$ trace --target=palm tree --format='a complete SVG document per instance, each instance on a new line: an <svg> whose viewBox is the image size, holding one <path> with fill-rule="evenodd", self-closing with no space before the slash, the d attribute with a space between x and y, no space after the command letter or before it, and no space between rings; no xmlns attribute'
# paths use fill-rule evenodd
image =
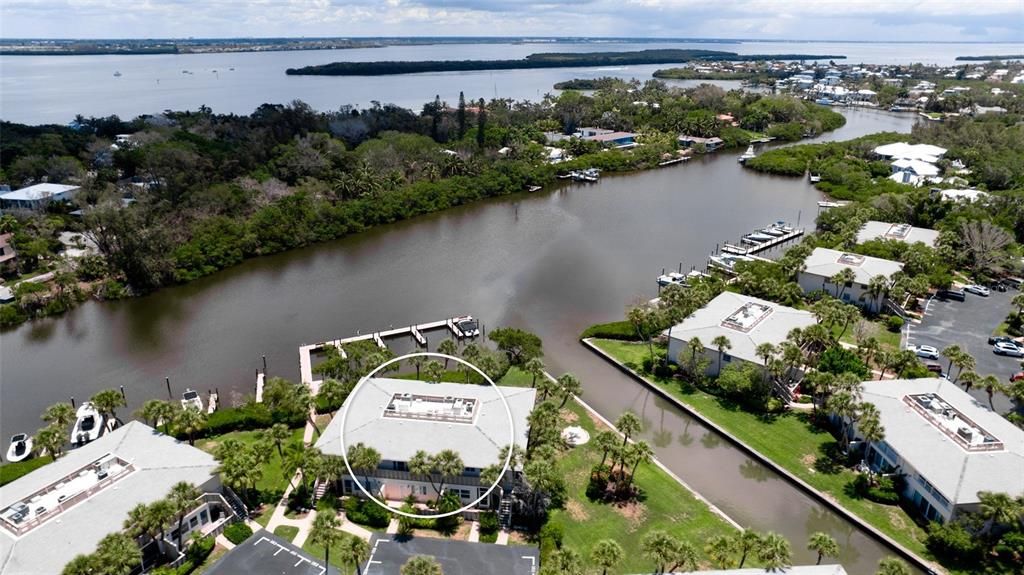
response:
<svg viewBox="0 0 1024 575"><path fill-rule="evenodd" d="M66 564L60 575L94 575L100 572L101 566L98 558L94 555L78 554L70 562Z"/></svg>
<svg viewBox="0 0 1024 575"><path fill-rule="evenodd" d="M993 397L995 392L1002 391L1003 387L1001 383L997 377L993 375L985 375L979 383L983 387L987 394L990 407L994 412Z"/></svg>
<svg viewBox="0 0 1024 575"><path fill-rule="evenodd" d="M1017 307L1017 315L1024 315L1024 293L1019 293L1013 296L1011 301L1011 305Z"/></svg>
<svg viewBox="0 0 1024 575"><path fill-rule="evenodd" d="M110 575L128 575L142 563L141 550L133 539L123 533L116 532L105 536L98 544L96 554L99 564L103 566L103 573Z"/></svg>
<svg viewBox="0 0 1024 575"><path fill-rule="evenodd" d="M62 402L51 405L47 408L42 415L42 419L46 422L52 425L63 428L67 427L76 420L76 410L71 404Z"/></svg>
<svg viewBox="0 0 1024 575"><path fill-rule="evenodd" d="M959 357L964 353L961 347L956 344L952 344L945 347L940 351L942 356L948 359L949 363L947 369L947 374L952 373L952 367Z"/></svg>
<svg viewBox="0 0 1024 575"><path fill-rule="evenodd" d="M325 403L329 406L341 406L353 389L353 386L349 384L344 384L336 379L328 378L321 383L317 394L317 398L322 398Z"/></svg>
<svg viewBox="0 0 1024 575"><path fill-rule="evenodd" d="M565 547L556 551L553 555L551 561L559 575L583 575L583 564L581 556L575 549Z"/></svg>
<svg viewBox="0 0 1024 575"><path fill-rule="evenodd" d="M704 346L699 337L692 337L687 343L687 350L690 356L689 366L692 377L697 377L697 356L703 352Z"/></svg>
<svg viewBox="0 0 1024 575"><path fill-rule="evenodd" d="M597 542L591 552L591 561L602 569L602 575L607 575L608 570L616 566L623 558L624 553L622 548L614 539L604 539Z"/></svg>
<svg viewBox="0 0 1024 575"><path fill-rule="evenodd" d="M67 441L64 427L59 427L53 423L37 432L34 441L34 445L39 449L44 451L55 459L59 458Z"/></svg>
<svg viewBox="0 0 1024 575"><path fill-rule="evenodd" d="M669 572L675 572L677 569L686 572L697 571L700 561L700 556L696 547L688 541L679 540L676 544L676 551L672 566L669 568Z"/></svg>
<svg viewBox="0 0 1024 575"><path fill-rule="evenodd" d="M984 533L989 533L997 525L1014 525L1019 519L1022 511L1019 502L1009 495L1005 493L986 491L981 491L977 494L980 502L979 513L981 517L985 519Z"/></svg>
<svg viewBox="0 0 1024 575"><path fill-rule="evenodd" d="M631 437L641 431L642 425L638 416L631 411L626 411L616 420L615 425L619 432L623 434L623 440L621 445L625 446Z"/></svg>
<svg viewBox="0 0 1024 575"><path fill-rule="evenodd" d="M557 380L553 380L545 374L539 380L536 384L536 388L541 397L542 402L548 399L549 396L557 393L559 386Z"/></svg>
<svg viewBox="0 0 1024 575"><path fill-rule="evenodd" d="M424 369L426 381L432 383L440 383L443 378L444 372L445 371L443 366L440 362L433 360L429 360L425 365Z"/></svg>
<svg viewBox="0 0 1024 575"><path fill-rule="evenodd" d="M711 342L713 347L715 347L718 353L718 357L716 375L721 373L723 354L724 350L732 349L731 343L727 337L723 335L718 335Z"/></svg>
<svg viewBox="0 0 1024 575"><path fill-rule="evenodd" d="M420 355L416 355L409 360L410 364L415 368L416 372L416 379L419 380L421 379L421 369L427 361L427 356Z"/></svg>
<svg viewBox="0 0 1024 575"><path fill-rule="evenodd" d="M635 476L635 474L640 464L650 461L654 455L653 451L647 443L643 441L638 441L632 445L629 455L633 462L633 467L626 484L626 489L629 488ZM625 460L622 462L625 464Z"/></svg>
<svg viewBox="0 0 1024 575"><path fill-rule="evenodd" d="M537 383L538 378L546 378L545 371L545 365L542 359L538 357L528 359L524 366L524 371L525 371L532 376L531 387L535 388Z"/></svg>
<svg viewBox="0 0 1024 575"><path fill-rule="evenodd" d="M961 375L964 370L974 370L976 367L976 361L974 357L965 351L964 351L957 355L952 364L958 367L957 375L954 379L954 384L958 381Z"/></svg>
<svg viewBox="0 0 1024 575"><path fill-rule="evenodd" d="M154 427L162 425L164 433L167 434L169 426L175 416L176 406L168 401L153 399L145 402L142 408L138 411L138 415L144 419L147 423Z"/></svg>
<svg viewBox="0 0 1024 575"><path fill-rule="evenodd" d="M284 459L284 454L283 449L284 445L291 437L291 431L286 424L280 423L276 423L267 431L267 437L274 445L283 463Z"/></svg>
<svg viewBox="0 0 1024 575"><path fill-rule="evenodd" d="M329 558L330 548L339 542L343 536L341 531L339 531L340 523L335 514L331 512L325 511L317 514L313 522L309 537L312 542L323 547L325 554L325 565L329 565Z"/></svg>
<svg viewBox="0 0 1024 575"><path fill-rule="evenodd" d="M570 373L566 373L558 378L557 382L559 391L562 395L562 401L559 407L560 409L565 406L569 399L582 393L582 385L579 379Z"/></svg>
<svg viewBox="0 0 1024 575"><path fill-rule="evenodd" d="M736 565L737 539L727 535L720 535L709 539L705 547L705 552L714 567L724 570L729 569Z"/></svg>
<svg viewBox="0 0 1024 575"><path fill-rule="evenodd" d="M808 550L813 551L817 553L817 560L816 564L820 565L823 557L837 557L839 554L839 548L838 544L834 538L827 534L822 532L816 532L810 536L808 544Z"/></svg>
<svg viewBox="0 0 1024 575"><path fill-rule="evenodd" d="M768 342L760 344L755 348L755 354L763 360L765 367L767 367L771 358L777 351L776 346Z"/></svg>
<svg viewBox="0 0 1024 575"><path fill-rule="evenodd" d="M740 534L737 540L737 547L741 555L738 568L742 569L749 554L754 553L761 547L762 540L762 536L755 531L747 529Z"/></svg>
<svg viewBox="0 0 1024 575"><path fill-rule="evenodd" d="M93 395L90 401L98 412L109 420L113 420L118 426L121 422L117 416L116 412L117 408L126 406L125 398L117 390L111 389L105 389Z"/></svg>
<svg viewBox="0 0 1024 575"><path fill-rule="evenodd" d="M457 345L451 338L446 338L440 342L437 348L437 353L452 356L457 355L458 351ZM447 370L449 361L446 357L444 360L444 369Z"/></svg>
<svg viewBox="0 0 1024 575"><path fill-rule="evenodd" d="M855 278L855 275L852 269L848 268L844 268L838 272L829 279L829 282L836 286L836 299L841 300L846 288L846 284L853 282Z"/></svg>
<svg viewBox="0 0 1024 575"><path fill-rule="evenodd" d="M355 470L364 471L364 483L369 491L369 475L378 468L381 462L381 456L379 452L372 447L366 446L361 442L349 447L347 454L347 458L351 467Z"/></svg>
<svg viewBox="0 0 1024 575"><path fill-rule="evenodd" d="M875 575L911 575L911 572L908 566L902 561L894 557L886 557L880 560L878 569Z"/></svg>
<svg viewBox="0 0 1024 575"><path fill-rule="evenodd" d="M881 424L878 409L873 404L865 402L860 404L859 409L859 416L858 427L862 437L866 444L864 455L866 457L873 444L883 441L885 437L885 427Z"/></svg>
<svg viewBox="0 0 1024 575"><path fill-rule="evenodd" d="M146 525L149 520L149 511L148 506L144 503L139 503L130 509L123 523L123 528L131 537L138 537L146 533Z"/></svg>
<svg viewBox="0 0 1024 575"><path fill-rule="evenodd" d="M435 558L423 555L419 555L411 558L400 567L400 575L442 575L442 570L440 565Z"/></svg>
<svg viewBox="0 0 1024 575"><path fill-rule="evenodd" d="M870 279L867 288L867 293L871 296L872 304L872 312L876 312L880 311L880 305L876 305L888 295L890 284L888 278L882 275L876 275Z"/></svg>
<svg viewBox="0 0 1024 575"><path fill-rule="evenodd" d="M182 409L177 412L175 420L175 424L178 429L188 435L189 439L189 444L194 446L195 433L203 429L207 418L206 414L199 410L195 409Z"/></svg>
<svg viewBox="0 0 1024 575"><path fill-rule="evenodd" d="M172 508L177 519L177 546L180 551L182 548L183 523L186 515L196 507L196 501L202 494L196 486L190 483L182 481L173 485L167 498ZM187 409L183 411L196 411Z"/></svg>
<svg viewBox="0 0 1024 575"><path fill-rule="evenodd" d="M792 554L789 542L780 534L773 532L768 532L761 538L761 542L756 553L758 559L768 570L780 569L788 567L792 565Z"/></svg>
<svg viewBox="0 0 1024 575"><path fill-rule="evenodd" d="M528 441L527 445L528 453L532 456L533 450L539 446L554 440L558 436L559 411L556 405L550 401L543 401L536 405L527 417L528 431Z"/></svg>
<svg viewBox="0 0 1024 575"><path fill-rule="evenodd" d="M654 530L647 533L641 541L641 548L644 555L657 565L655 573L663 573L668 563L675 559L678 547L676 540L663 530Z"/></svg>
<svg viewBox="0 0 1024 575"><path fill-rule="evenodd" d="M342 545L339 550L342 561L347 565L354 565L358 575L362 575L361 566L370 557L370 550L368 542L360 537L349 537L344 540Z"/></svg>
<svg viewBox="0 0 1024 575"><path fill-rule="evenodd" d="M602 470L609 454L613 454L613 460L615 456L614 454L619 446L618 436L613 432L609 430L604 430L597 433L593 440L596 447L602 450L602 458L598 468Z"/></svg>
<svg viewBox="0 0 1024 575"><path fill-rule="evenodd" d="M981 378L975 371L967 371L957 376L958 383L964 385L965 392L969 392L972 387L978 383Z"/></svg>

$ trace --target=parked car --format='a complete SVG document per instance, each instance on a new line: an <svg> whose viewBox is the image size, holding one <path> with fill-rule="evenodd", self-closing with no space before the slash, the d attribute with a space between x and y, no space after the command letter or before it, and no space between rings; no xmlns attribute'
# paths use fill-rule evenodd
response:
<svg viewBox="0 0 1024 575"><path fill-rule="evenodd" d="M1010 376L1010 380L1008 380L1012 383L1022 380L1024 380L1024 372L1018 372Z"/></svg>
<svg viewBox="0 0 1024 575"><path fill-rule="evenodd" d="M919 357L934 360L939 360L939 353L938 349L932 346L924 345L912 346L909 348L914 350L915 354Z"/></svg>
<svg viewBox="0 0 1024 575"><path fill-rule="evenodd" d="M1002 342L1009 343L1021 347L1021 345L1011 338L1004 336L990 336L988 339L988 344L993 345Z"/></svg>
<svg viewBox="0 0 1024 575"><path fill-rule="evenodd" d="M1024 279L1014 276L1010 276L1002 279L1003 282L1010 287L1017 289L1021 289L1022 284L1024 284Z"/></svg>
<svg viewBox="0 0 1024 575"><path fill-rule="evenodd" d="M989 286L990 289L1001 292L1007 292L1007 285L1002 282L995 282Z"/></svg>
<svg viewBox="0 0 1024 575"><path fill-rule="evenodd" d="M979 285L975 284L964 286L964 291L980 296L987 297L990 295L990 290L984 286Z"/></svg>
<svg viewBox="0 0 1024 575"><path fill-rule="evenodd" d="M941 377L943 376L943 371L941 365L937 363L926 363L925 366L928 371L937 375Z"/></svg>
<svg viewBox="0 0 1024 575"><path fill-rule="evenodd" d="M1015 344L1004 342L998 342L993 347L993 352L998 355L1004 355L1012 357L1024 357L1024 349L1022 349Z"/></svg>
<svg viewBox="0 0 1024 575"><path fill-rule="evenodd" d="M941 299L946 299L960 301L965 301L966 297L964 291L960 289L948 289L944 290L940 290L937 295Z"/></svg>

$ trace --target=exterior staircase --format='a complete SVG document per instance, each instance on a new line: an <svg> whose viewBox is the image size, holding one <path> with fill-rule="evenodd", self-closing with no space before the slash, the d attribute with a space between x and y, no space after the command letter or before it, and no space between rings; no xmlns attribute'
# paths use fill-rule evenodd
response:
<svg viewBox="0 0 1024 575"><path fill-rule="evenodd" d="M511 527L512 513L512 500L510 496L506 495L500 501L498 512L498 516L499 524L502 528L507 529Z"/></svg>
<svg viewBox="0 0 1024 575"><path fill-rule="evenodd" d="M325 495L328 487L328 482L317 479L314 486L312 501L313 505Z"/></svg>

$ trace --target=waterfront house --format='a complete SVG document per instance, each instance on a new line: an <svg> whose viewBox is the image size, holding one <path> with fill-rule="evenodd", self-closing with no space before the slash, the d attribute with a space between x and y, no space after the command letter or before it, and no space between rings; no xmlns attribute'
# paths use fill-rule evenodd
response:
<svg viewBox="0 0 1024 575"><path fill-rule="evenodd" d="M975 189L951 189L942 189L937 191L941 196L942 200L967 203L984 200L990 195L986 192Z"/></svg>
<svg viewBox="0 0 1024 575"><path fill-rule="evenodd" d="M407 463L420 450L432 455L450 448L459 454L466 468L458 476L443 478L448 490L458 495L465 505L484 495L490 486L480 480L480 471L499 462L500 450L512 441L524 449L527 443L527 419L536 401L536 390L529 388L499 387L512 414L512 430L504 403L492 386L451 383L432 383L406 379L371 378L350 398L343 445L341 412L334 417L316 444L323 454L340 456L349 447L361 443L377 450L382 457L378 469L367 472L357 471L357 477L366 489L379 499L401 501L411 495L422 503L436 497L429 477L412 474ZM501 486L479 505L486 509L496 509L503 491L511 487L513 473L507 473ZM346 473L341 479L344 494L359 494L361 490Z"/></svg>
<svg viewBox="0 0 1024 575"><path fill-rule="evenodd" d="M805 293L823 291L848 303L855 304L866 309L870 312L879 312L884 304L884 294L871 295L868 287L873 277L880 276L886 279L890 288L894 280L893 276L902 269L903 263L863 255L819 247L814 249L804 262L804 269L799 272L797 282ZM853 271L853 280L842 286L836 286L832 281L833 277L844 270Z"/></svg>
<svg viewBox="0 0 1024 575"><path fill-rule="evenodd" d="M686 148L698 148L703 145L703 152L713 152L724 146L724 142L721 138L715 137L706 138L697 136L683 135L679 135L678 140L679 144Z"/></svg>
<svg viewBox="0 0 1024 575"><path fill-rule="evenodd" d="M669 338L668 357L670 361L685 364L688 359L688 343L694 338L699 338L704 347L703 354L708 361L707 374L716 377L723 367L739 360L764 367L764 358L757 355L756 348L763 343L780 344L794 328L804 328L817 323L813 314L754 297L726 291L720 294L681 322L662 332ZM730 349L723 351L720 362L718 350L711 342L719 336L727 337L731 345Z"/></svg>
<svg viewBox="0 0 1024 575"><path fill-rule="evenodd" d="M880 157L887 158L894 160L904 159L913 160L918 160L929 163L935 163L948 151L944 148L927 144L910 144L906 142L897 142L895 143L880 145L873 149L873 153Z"/></svg>
<svg viewBox="0 0 1024 575"><path fill-rule="evenodd" d="M856 238L857 244L873 240L896 240L909 244L922 243L929 247L935 247L939 235L938 231L925 228L915 227L908 224L884 222L880 221L867 221L860 229Z"/></svg>
<svg viewBox="0 0 1024 575"><path fill-rule="evenodd" d="M46 183L42 183L3 193L0 197L0 209L42 210L51 202L71 201L80 189L80 186Z"/></svg>
<svg viewBox="0 0 1024 575"><path fill-rule="evenodd" d="M954 518L960 512L978 510L980 491L1002 492L1016 498L1024 495L1024 431L945 378L924 378L908 380L867 381L862 384L862 399L878 408L880 422L885 430L885 440L864 446L866 462L874 471L901 476L906 482L902 495L927 519L941 522Z"/></svg>
<svg viewBox="0 0 1024 575"><path fill-rule="evenodd" d="M940 172L939 168L933 164L922 160L912 159L898 159L891 163L892 174L903 172L908 173L921 178L928 178L938 176Z"/></svg>
<svg viewBox="0 0 1024 575"><path fill-rule="evenodd" d="M210 454L167 436L140 422L133 421L4 486L0 493L0 564L5 575L57 573L76 555L92 553L101 539L108 534L121 531L129 510L139 504L150 504L166 497L175 483L187 482L196 486L203 494L184 518L182 540L186 541L194 534L217 534L244 509L230 490L222 487L217 471L218 463ZM168 532L162 546L169 559L180 557L176 547L177 529L177 523ZM160 546L144 540L142 553L151 561Z"/></svg>
<svg viewBox="0 0 1024 575"><path fill-rule="evenodd" d="M401 575L401 568L411 557L422 556L431 557L441 565L441 572L446 574L499 575L535 575L540 569L540 549L534 545L503 545L424 537L399 538L383 534L374 534L371 543L372 551L362 575Z"/></svg>
<svg viewBox="0 0 1024 575"><path fill-rule="evenodd" d="M620 148L627 148L637 145L635 141L636 133L611 130L593 127L585 127L580 129L573 135L584 140L589 141L597 142L604 146Z"/></svg>

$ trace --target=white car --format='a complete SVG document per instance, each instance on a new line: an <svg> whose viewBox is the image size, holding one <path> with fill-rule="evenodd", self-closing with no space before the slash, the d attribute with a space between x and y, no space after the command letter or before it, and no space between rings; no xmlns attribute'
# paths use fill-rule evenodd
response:
<svg viewBox="0 0 1024 575"><path fill-rule="evenodd" d="M1024 350L1012 343L1006 342L997 342L993 347L993 352L998 355L1004 355L1014 357L1024 357Z"/></svg>
<svg viewBox="0 0 1024 575"><path fill-rule="evenodd" d="M939 360L939 353L938 349L932 346L925 345L915 346L917 347L912 346L908 349L912 349L918 357L934 360Z"/></svg>
<svg viewBox="0 0 1024 575"><path fill-rule="evenodd" d="M990 295L990 291L987 287L979 285L973 284L971 285L964 286L964 291L980 296L987 297Z"/></svg>

